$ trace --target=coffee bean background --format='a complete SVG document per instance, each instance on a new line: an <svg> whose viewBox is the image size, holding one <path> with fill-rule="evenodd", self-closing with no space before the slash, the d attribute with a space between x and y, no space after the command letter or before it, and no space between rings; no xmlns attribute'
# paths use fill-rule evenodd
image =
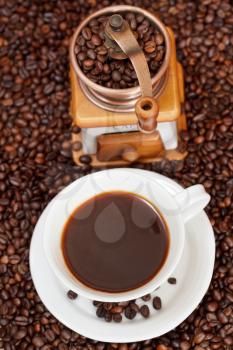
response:
<svg viewBox="0 0 233 350"><path fill-rule="evenodd" d="M126 350L145 349L167 350L178 349L210 350L215 349L232 350L232 313L233 269L232 265L233 243L232 233L233 155L233 68L232 64L233 48L233 6L231 1L223 0L178 1L172 0L98 1L95 7L87 0L33 0L0 0L0 150L0 339L0 345L4 350L39 349L78 350L84 349L111 350L115 349ZM183 66L185 74L185 110L188 120L189 132L183 133L182 137L190 155L182 162L164 162L143 166L135 163L134 167L141 167L167 175L186 187L201 182L212 197L207 211L215 232L216 242L216 260L213 278L209 290L198 308L176 329L159 338L131 344L106 344L85 338L66 328L54 318L42 304L33 286L29 270L28 259L30 239L35 225L43 209L55 194L72 181L92 171L91 164L86 162L83 169L73 163L71 155L72 144L69 139L72 129L69 108L70 93L68 71L68 52L69 38L82 19L90 12L113 3L134 4L158 13L163 21L174 29L177 40L177 55ZM73 132L79 132L78 127L73 127Z"/></svg>
<svg viewBox="0 0 233 350"><path fill-rule="evenodd" d="M77 38L74 50L76 56L77 62L81 69L88 78L99 85L109 88L120 89L128 88L138 86L138 81L137 76L132 64L129 59L119 60L111 58L105 44L106 37L105 32L105 26L111 16L101 16L93 19L83 28L80 34ZM121 15L127 22L146 58L150 73L152 77L158 72L164 60L166 50L165 45L165 40L158 27L152 24L144 15L129 12Z"/></svg>

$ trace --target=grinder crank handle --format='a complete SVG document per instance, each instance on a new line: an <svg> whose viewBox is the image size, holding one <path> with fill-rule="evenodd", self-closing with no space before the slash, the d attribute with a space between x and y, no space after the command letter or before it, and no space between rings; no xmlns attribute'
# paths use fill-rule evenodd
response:
<svg viewBox="0 0 233 350"><path fill-rule="evenodd" d="M106 25L105 30L106 34L110 39L115 41L123 52L128 56L135 70L139 83L141 91L142 96L137 102L135 108L135 112L137 116L139 128L142 132L147 133L152 133L155 131L157 124L157 117L159 112L159 108L157 102L153 98L153 94L152 85L149 68L144 54L137 41L127 21L124 20L121 15L117 14L113 14L110 18Z"/></svg>

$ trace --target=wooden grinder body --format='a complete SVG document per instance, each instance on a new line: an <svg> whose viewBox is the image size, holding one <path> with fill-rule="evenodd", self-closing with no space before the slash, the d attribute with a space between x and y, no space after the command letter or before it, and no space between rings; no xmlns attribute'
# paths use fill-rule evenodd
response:
<svg viewBox="0 0 233 350"><path fill-rule="evenodd" d="M70 110L73 120L73 124L78 126L82 129L80 133L71 135L73 142L79 142L83 145L80 150L73 151L73 158L76 164L83 165L80 161L80 156L88 154L91 158L93 167L103 167L126 166L134 161L145 163L159 161L163 159L174 160L181 160L186 156L186 152L179 151L179 132L186 129L186 119L183 112L184 94L184 87L182 67L176 60L176 52L174 35L171 29L167 28L170 37L171 47L171 54L165 86L157 101L159 108L159 113L157 119L158 126L156 131L150 134L145 134L140 131L138 127L138 120L134 111L130 112L112 112L99 107L87 98L83 91L78 78L72 66L70 70L71 88L71 101ZM162 130L168 126L176 132L172 137L176 139L169 143L176 146L173 148L164 143Z"/></svg>

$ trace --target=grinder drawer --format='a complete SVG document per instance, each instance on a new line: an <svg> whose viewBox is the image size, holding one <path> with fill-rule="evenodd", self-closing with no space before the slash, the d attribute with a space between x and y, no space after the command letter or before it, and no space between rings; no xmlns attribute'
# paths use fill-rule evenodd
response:
<svg viewBox="0 0 233 350"><path fill-rule="evenodd" d="M101 162L118 160L122 159L126 161L131 162L145 158L156 157L164 152L164 146L162 140L158 131L156 131L151 134L145 134L141 132L136 131L136 132L105 134L104 134L97 137L97 159Z"/></svg>

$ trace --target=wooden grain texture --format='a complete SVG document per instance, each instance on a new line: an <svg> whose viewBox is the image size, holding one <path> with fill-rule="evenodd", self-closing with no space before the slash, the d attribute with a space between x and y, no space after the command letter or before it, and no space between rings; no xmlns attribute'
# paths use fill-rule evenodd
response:
<svg viewBox="0 0 233 350"><path fill-rule="evenodd" d="M187 155L187 152L181 152L176 149L172 150L164 151L163 155L156 156L143 159L140 159L140 163L149 163L161 161L164 159L173 160L180 160L184 159ZM102 162L98 160L96 154L91 154L90 156L92 160L91 165L96 168L102 167L101 168L107 167L111 168L116 167L127 166L131 163L122 159L121 160L109 161L104 161ZM82 150L78 150L80 151L73 151L73 159L75 163L82 166L82 164L79 159L79 157L83 154ZM72 134L72 141L75 142L77 141L82 142L82 133L78 133L80 134Z"/></svg>
<svg viewBox="0 0 233 350"><path fill-rule="evenodd" d="M124 160L129 161L134 161L139 160L143 158L149 158L161 155L164 151L164 147L159 132L155 131L154 133L150 134L144 134L140 132L119 133L111 134L107 134L97 137L97 159L100 161Z"/></svg>
<svg viewBox="0 0 233 350"><path fill-rule="evenodd" d="M159 112L159 108L158 104L154 98L150 97L141 97L137 102L135 108L135 112L136 114L138 119L138 123L141 130L147 132L152 132L156 129L157 125L157 120Z"/></svg>

